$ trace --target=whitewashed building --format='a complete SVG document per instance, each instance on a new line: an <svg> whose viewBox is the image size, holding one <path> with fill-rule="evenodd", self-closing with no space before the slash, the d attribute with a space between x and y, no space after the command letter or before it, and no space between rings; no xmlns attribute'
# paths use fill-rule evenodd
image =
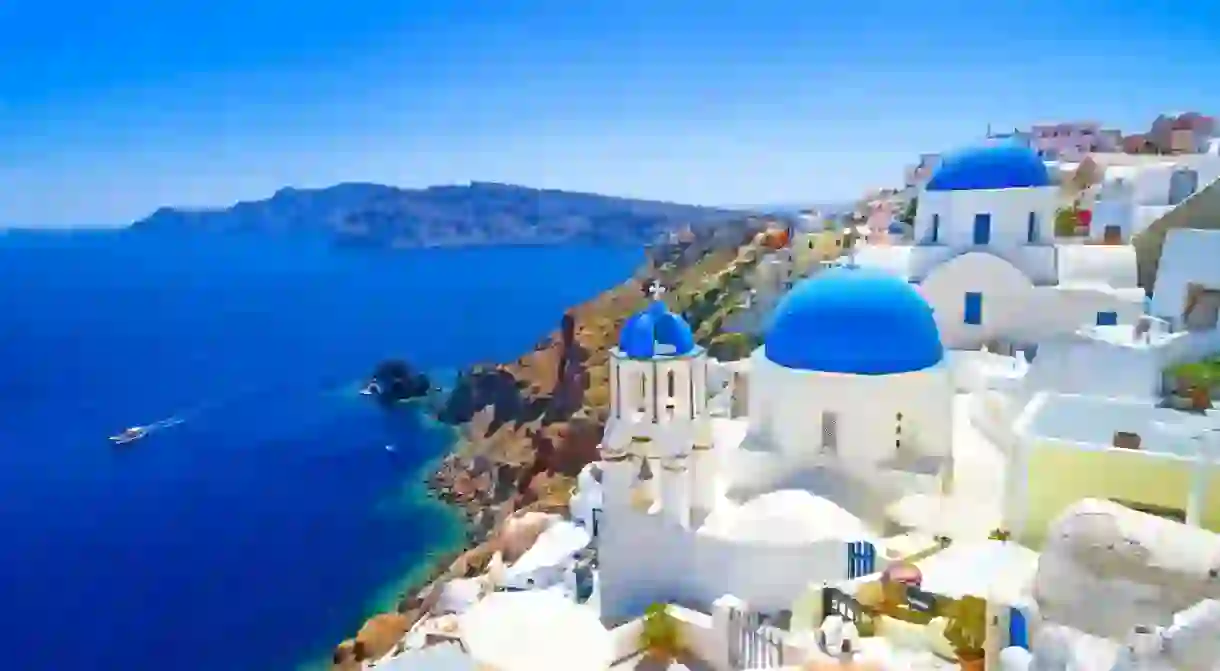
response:
<svg viewBox="0 0 1220 671"><path fill-rule="evenodd" d="M658 301L628 321L610 358L611 409L601 448L598 529L600 605L608 622L637 615L654 602L676 602L707 610L721 595L732 594L765 613L783 610L810 583L872 573L886 507L910 493L940 493L946 485L954 391L931 309L907 281L881 272L856 267L830 268L798 283L774 311L764 346L746 361L720 365L695 344L687 325ZM576 498L584 508L589 496L578 490ZM585 478L581 487L594 487L593 478Z"/></svg>
<svg viewBox="0 0 1220 671"><path fill-rule="evenodd" d="M932 307L945 346L954 349L976 349L985 343L1002 350L1033 345L1048 337L1075 331L1082 324L1131 324L1142 314L1144 294L1137 286L1135 251L1129 246L1057 244L1053 228L1060 193L1042 160L1030 149L1014 145L992 145L947 155L928 183L917 207L913 245L862 245L854 252L857 265L879 268L914 282Z"/></svg>
<svg viewBox="0 0 1220 671"><path fill-rule="evenodd" d="M1093 212L1089 225L1089 236L1092 240L1109 244L1125 244L1165 214L1220 177L1220 156L1210 152L1167 156L1112 153L1091 154L1090 159L1101 168L1102 178L1080 196L1080 207ZM1079 163L1058 163L1059 170L1074 171Z"/></svg>

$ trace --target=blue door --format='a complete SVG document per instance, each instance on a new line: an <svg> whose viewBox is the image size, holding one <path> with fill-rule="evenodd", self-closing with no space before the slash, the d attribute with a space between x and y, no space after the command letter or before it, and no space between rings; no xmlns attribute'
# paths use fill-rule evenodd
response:
<svg viewBox="0 0 1220 671"><path fill-rule="evenodd" d="M989 244L991 236L991 215L988 213L975 214L974 220L973 239L973 244L978 245L984 245Z"/></svg>
<svg viewBox="0 0 1220 671"><path fill-rule="evenodd" d="M1028 649L1028 632L1026 618L1025 614L1019 608L1011 608L1009 626L1009 646Z"/></svg>
<svg viewBox="0 0 1220 671"><path fill-rule="evenodd" d="M876 548L872 543L865 541L856 541L847 544L848 556L848 579L855 578L875 573L876 557Z"/></svg>
<svg viewBox="0 0 1220 671"><path fill-rule="evenodd" d="M964 323L971 325L982 325L982 294L978 292L967 292L964 297L964 310L963 317Z"/></svg>

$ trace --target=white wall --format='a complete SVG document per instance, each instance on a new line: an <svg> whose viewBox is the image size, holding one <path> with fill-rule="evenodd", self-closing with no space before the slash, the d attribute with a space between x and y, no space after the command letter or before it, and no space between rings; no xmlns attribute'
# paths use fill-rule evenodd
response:
<svg viewBox="0 0 1220 671"><path fill-rule="evenodd" d="M1025 379L1026 391L1032 392L1048 390L1069 393L1090 394L1107 397L1153 398L1160 393L1162 378L1162 362L1156 351L1145 348L1132 348L1092 340L1066 337L1041 343L1036 358L1031 365Z"/></svg>
<svg viewBox="0 0 1220 671"><path fill-rule="evenodd" d="M929 456L947 453L951 438L952 397L953 389L948 367L944 364L912 373L879 376L831 374L789 369L770 362L762 352L752 359L751 386L751 428L772 441L777 451L796 461L821 451L823 411L837 413L837 454L844 462L869 465L899 456L897 450L906 448ZM897 446L898 413L902 414L902 448Z"/></svg>
<svg viewBox="0 0 1220 671"><path fill-rule="evenodd" d="M956 257L930 272L920 285L921 292L932 307L942 341L947 348L976 348L987 340L1006 337L1016 328L1025 328L1027 305L1033 285L1023 273L1010 263L996 256L981 251ZM965 296L968 291L982 293L982 324L974 325L965 323Z"/></svg>
<svg viewBox="0 0 1220 671"><path fill-rule="evenodd" d="M1167 232L1158 271L1154 293L1151 300L1151 313L1166 320L1176 327L1181 327L1181 314L1186 298L1187 285L1193 281L1211 289L1220 289L1220 231L1180 229Z"/></svg>
<svg viewBox="0 0 1220 671"><path fill-rule="evenodd" d="M1058 187L1041 188L938 192L926 192L920 197L916 219L915 241L929 243L931 239L933 214L938 214L940 218L939 235L936 243L954 247L973 247L974 218L976 214L991 213L991 245L999 247L1014 247L1028 244L1028 218L1031 211L1036 214L1039 231L1038 239L1046 243L1053 242L1053 222L1057 203Z"/></svg>
<svg viewBox="0 0 1220 671"><path fill-rule="evenodd" d="M752 608L766 612L775 612L789 607L794 596L811 582L836 581L847 578L848 547L843 540L830 540L790 547L755 545L678 530L662 517L628 510L604 516L599 549L599 594L603 619L613 623L642 614L649 605L660 602L679 604L709 612L713 602L723 594L731 593L749 602Z"/></svg>
<svg viewBox="0 0 1220 671"><path fill-rule="evenodd" d="M948 261L929 273L920 285L921 291L932 307L945 346L954 349L974 349L991 340L1037 343L1047 338L1073 332L1082 326L1095 323L1098 312L1116 312L1120 323L1134 323L1143 313L1143 299L1139 292L1115 292L1098 289L1075 289L1056 286L1035 286L1023 271L1002 258L987 252L970 252ZM965 296L968 291L982 293L982 324L965 324ZM1098 281L1105 281L1105 277L1099 274Z"/></svg>
<svg viewBox="0 0 1220 671"><path fill-rule="evenodd" d="M1189 440L1165 430L1162 425L1178 426L1192 420L1201 425L1215 418L1205 420L1197 417L1185 416L1180 412L1135 400L1110 399L1085 395L1045 393L1037 396L1017 427L1022 436L1038 439L1039 443L1096 449L1112 447L1114 433L1120 431L1132 432L1141 436L1140 452L1150 455L1160 454L1186 456L1193 454L1195 447ZM1215 411L1209 411L1208 415L1216 415Z"/></svg>

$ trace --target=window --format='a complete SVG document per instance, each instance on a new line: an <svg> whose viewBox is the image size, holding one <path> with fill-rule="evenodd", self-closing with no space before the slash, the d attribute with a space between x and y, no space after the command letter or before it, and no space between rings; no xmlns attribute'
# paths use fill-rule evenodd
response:
<svg viewBox="0 0 1220 671"><path fill-rule="evenodd" d="M676 396L676 385L675 374L672 370L667 373L667 379L668 395L672 398Z"/></svg>
<svg viewBox="0 0 1220 671"><path fill-rule="evenodd" d="M931 232L930 241L934 243L938 242L940 222L940 214L933 214L931 222Z"/></svg>
<svg viewBox="0 0 1220 671"><path fill-rule="evenodd" d="M813 240L809 240L807 244L808 244L808 249L812 250L813 248L814 250L814 242Z"/></svg>
<svg viewBox="0 0 1220 671"><path fill-rule="evenodd" d="M1034 243L1038 241L1038 223L1037 214L1034 212L1030 212L1028 216L1027 229L1027 242Z"/></svg>
<svg viewBox="0 0 1220 671"><path fill-rule="evenodd" d="M822 448L824 451L833 453L837 451L837 413L830 411L823 411L821 417L821 436Z"/></svg>
<svg viewBox="0 0 1220 671"><path fill-rule="evenodd" d="M1099 326L1110 326L1117 325L1118 321L1117 313L1112 311L1103 311L1096 314L1096 324Z"/></svg>
<svg viewBox="0 0 1220 671"><path fill-rule="evenodd" d="M991 213L979 213L974 216L973 239L973 244L978 245L985 245L989 244L991 235Z"/></svg>
<svg viewBox="0 0 1220 671"><path fill-rule="evenodd" d="M967 292L964 297L964 323L972 325L982 325L982 294L978 292Z"/></svg>

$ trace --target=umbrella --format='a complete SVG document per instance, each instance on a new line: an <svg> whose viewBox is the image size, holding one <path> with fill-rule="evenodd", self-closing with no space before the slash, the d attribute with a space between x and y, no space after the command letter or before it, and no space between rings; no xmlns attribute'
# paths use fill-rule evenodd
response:
<svg viewBox="0 0 1220 671"><path fill-rule="evenodd" d="M493 592L460 617L462 640L469 653L480 663L500 671L604 671L610 667L613 655L610 635L591 608L576 603L552 591Z"/></svg>

